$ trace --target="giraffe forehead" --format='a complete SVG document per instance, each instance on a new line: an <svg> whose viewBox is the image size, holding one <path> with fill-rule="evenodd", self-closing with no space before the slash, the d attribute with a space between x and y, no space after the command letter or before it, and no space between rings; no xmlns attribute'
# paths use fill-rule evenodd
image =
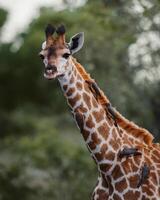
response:
<svg viewBox="0 0 160 200"><path fill-rule="evenodd" d="M56 50L61 51L62 51L62 52L67 50L70 51L67 44L65 45L60 45L56 43L54 43L50 46L47 47L47 43L45 40L42 44L42 50L44 50L48 48L48 49L52 49L53 50L54 48L54 52Z"/></svg>

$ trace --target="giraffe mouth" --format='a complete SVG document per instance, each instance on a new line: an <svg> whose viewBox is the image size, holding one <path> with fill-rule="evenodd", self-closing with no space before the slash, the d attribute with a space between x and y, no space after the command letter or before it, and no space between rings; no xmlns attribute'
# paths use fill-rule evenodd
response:
<svg viewBox="0 0 160 200"><path fill-rule="evenodd" d="M55 79L58 75L57 68L54 66L49 65L49 66L46 67L44 71L44 77L47 79Z"/></svg>

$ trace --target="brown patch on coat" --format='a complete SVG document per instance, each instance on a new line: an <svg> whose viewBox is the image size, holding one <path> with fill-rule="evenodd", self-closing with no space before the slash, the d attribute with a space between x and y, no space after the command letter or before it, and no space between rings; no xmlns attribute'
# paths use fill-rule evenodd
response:
<svg viewBox="0 0 160 200"><path fill-rule="evenodd" d="M77 101L79 101L81 97L80 94L77 94L74 98L70 98L69 97L68 102L72 108L73 107L74 107Z"/></svg>
<svg viewBox="0 0 160 200"><path fill-rule="evenodd" d="M91 92L91 91L87 83L85 81L84 85L84 89L89 95Z"/></svg>
<svg viewBox="0 0 160 200"><path fill-rule="evenodd" d="M68 87L68 85L63 85L63 90L66 91Z"/></svg>
<svg viewBox="0 0 160 200"><path fill-rule="evenodd" d="M97 160L100 161L104 159L102 158L104 158L102 153L100 152L94 154Z"/></svg>
<svg viewBox="0 0 160 200"><path fill-rule="evenodd" d="M121 196L120 198L118 194L114 194L113 197L114 200L121 200Z"/></svg>
<svg viewBox="0 0 160 200"><path fill-rule="evenodd" d="M97 123L98 123L104 119L104 115L102 110L101 110L97 112L95 111L92 112L92 113Z"/></svg>
<svg viewBox="0 0 160 200"><path fill-rule="evenodd" d="M132 190L129 190L128 192L123 195L125 200L129 200L130 199L135 200L139 198L140 196L140 192L137 191L133 192ZM146 200L146 198L144 199Z"/></svg>
<svg viewBox="0 0 160 200"><path fill-rule="evenodd" d="M106 176L109 187L109 195L111 196L114 190L114 189L111 183L111 179L110 176Z"/></svg>
<svg viewBox="0 0 160 200"><path fill-rule="evenodd" d="M95 124L94 123L91 115L90 114L86 122L86 126L89 128L91 128L95 127Z"/></svg>
<svg viewBox="0 0 160 200"><path fill-rule="evenodd" d="M137 188L137 184L139 180L139 175L137 174L132 176L131 176L128 178L129 182L131 188Z"/></svg>
<svg viewBox="0 0 160 200"><path fill-rule="evenodd" d="M102 175L102 185L104 188L108 188L108 184L106 180L105 179L105 175Z"/></svg>
<svg viewBox="0 0 160 200"><path fill-rule="evenodd" d="M110 151L106 153L105 157L108 161L109 160L113 161L115 158L115 153L111 151Z"/></svg>
<svg viewBox="0 0 160 200"><path fill-rule="evenodd" d="M84 121L83 114L78 112L76 114L75 112L75 117L77 124L80 129L81 133L83 131L84 123Z"/></svg>
<svg viewBox="0 0 160 200"><path fill-rule="evenodd" d="M84 101L85 102L89 109L91 109L91 104L90 97L87 93L83 93L83 97Z"/></svg>
<svg viewBox="0 0 160 200"><path fill-rule="evenodd" d="M135 160L135 157L129 157L129 159L128 157L126 161L125 159L125 161L121 163L122 168L123 166L124 171L127 171L126 164L128 162L129 162L131 170L133 171L131 172L136 172L138 169L136 165L135 164L136 162L132 160ZM140 157L140 159L141 159L141 158Z"/></svg>
<svg viewBox="0 0 160 200"><path fill-rule="evenodd" d="M82 106L80 108L81 112L85 113L89 111L88 110L86 107Z"/></svg>
<svg viewBox="0 0 160 200"><path fill-rule="evenodd" d="M125 139L125 144L129 144L127 145L132 146L134 143L133 139L129 137L128 136L126 133L124 133L123 138L124 141Z"/></svg>
<svg viewBox="0 0 160 200"><path fill-rule="evenodd" d="M151 200L150 197L148 198L147 199L146 195L142 195L142 200ZM156 200L158 199L152 198L152 200Z"/></svg>
<svg viewBox="0 0 160 200"><path fill-rule="evenodd" d="M104 159L105 158L108 160L114 160L115 154L112 152L111 151L107 153L105 151L102 151L95 153L95 155L98 161L100 161Z"/></svg>
<svg viewBox="0 0 160 200"><path fill-rule="evenodd" d="M94 150L95 149L97 145L94 141L90 141L88 144L91 150Z"/></svg>
<svg viewBox="0 0 160 200"><path fill-rule="evenodd" d="M75 88L69 88L69 89L66 94L67 96L71 96L75 91Z"/></svg>
<svg viewBox="0 0 160 200"><path fill-rule="evenodd" d="M109 128L107 124L107 123L104 122L98 129L99 134L102 135L104 139L107 139L108 137Z"/></svg>
<svg viewBox="0 0 160 200"><path fill-rule="evenodd" d="M132 171L132 169L130 163L130 158L126 158L128 159L124 160L122 166L125 173L126 174L133 172ZM118 157L119 157L119 156L118 155ZM121 161L121 158L120 159Z"/></svg>
<svg viewBox="0 0 160 200"><path fill-rule="evenodd" d="M158 194L160 197L160 186L158 189Z"/></svg>
<svg viewBox="0 0 160 200"><path fill-rule="evenodd" d="M77 77L77 80L82 80L82 78L78 73L76 77Z"/></svg>
<svg viewBox="0 0 160 200"><path fill-rule="evenodd" d="M146 192L147 196L154 196L154 191L156 194L155 185L154 187L151 183L150 185L149 182L147 184L147 180L145 185L143 185L143 189L142 189L145 194Z"/></svg>
<svg viewBox="0 0 160 200"><path fill-rule="evenodd" d="M112 146L114 150L118 150L120 146L121 142L120 144L120 139L118 138L119 139L114 139L116 140L112 139L110 140L109 144L112 145Z"/></svg>
<svg viewBox="0 0 160 200"><path fill-rule="evenodd" d="M119 165L116 165L113 170L112 172L112 176L114 180L115 180L123 176L123 174Z"/></svg>
<svg viewBox="0 0 160 200"><path fill-rule="evenodd" d="M112 132L112 136L109 142L109 143L113 148L114 150L118 150L120 148L121 142L121 141L115 129L113 129Z"/></svg>
<svg viewBox="0 0 160 200"><path fill-rule="evenodd" d="M118 136L117 130L114 128L113 127L112 134L112 138L116 139Z"/></svg>
<svg viewBox="0 0 160 200"><path fill-rule="evenodd" d="M74 111L75 112L79 112L84 113L88 112L88 110L82 103L81 105L75 108Z"/></svg>
<svg viewBox="0 0 160 200"><path fill-rule="evenodd" d="M155 171L152 172L151 171L149 176L150 176L151 183L152 182L156 185L158 185L158 182L157 177L155 173Z"/></svg>
<svg viewBox="0 0 160 200"><path fill-rule="evenodd" d="M101 139L99 138L97 133L95 132L93 132L91 136L92 140L97 144L100 144L101 143Z"/></svg>
<svg viewBox="0 0 160 200"><path fill-rule="evenodd" d="M82 90L83 87L81 82L77 82L76 85L76 86L78 90Z"/></svg>
<svg viewBox="0 0 160 200"><path fill-rule="evenodd" d="M156 154L156 151L153 151L152 155L151 153L151 158L154 162L155 163L160 163L160 157L158 151Z"/></svg>
<svg viewBox="0 0 160 200"><path fill-rule="evenodd" d="M108 173L111 168L113 166L110 164L103 164L103 163L99 165L101 170L106 173L107 171Z"/></svg>
<svg viewBox="0 0 160 200"><path fill-rule="evenodd" d="M104 154L107 152L108 146L107 144L103 144L100 151Z"/></svg>
<svg viewBox="0 0 160 200"><path fill-rule="evenodd" d="M122 193L127 187L128 186L125 178L124 177L121 181L116 183L115 185L115 189L120 193Z"/></svg>
<svg viewBox="0 0 160 200"><path fill-rule="evenodd" d="M108 195L105 190L101 189L98 189L97 192L98 196L99 194L99 199L105 199L103 200L108 199Z"/></svg>
<svg viewBox="0 0 160 200"><path fill-rule="evenodd" d="M76 78L77 74L77 70L74 70L74 75Z"/></svg>
<svg viewBox="0 0 160 200"><path fill-rule="evenodd" d="M87 140L90 134L91 133L87 130L85 129L84 128L82 133L85 141Z"/></svg>
<svg viewBox="0 0 160 200"><path fill-rule="evenodd" d="M72 84L74 81L74 77L73 74L70 80L70 84Z"/></svg>
<svg viewBox="0 0 160 200"><path fill-rule="evenodd" d="M91 100L93 107L98 108L98 103L95 98L94 95Z"/></svg>

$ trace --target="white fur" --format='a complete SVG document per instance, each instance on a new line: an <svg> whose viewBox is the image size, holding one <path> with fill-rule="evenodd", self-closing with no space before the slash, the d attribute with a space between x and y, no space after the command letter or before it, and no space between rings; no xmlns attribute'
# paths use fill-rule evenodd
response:
<svg viewBox="0 0 160 200"><path fill-rule="evenodd" d="M46 42L45 40L42 44L42 49L43 51L46 47Z"/></svg>
<svg viewBox="0 0 160 200"><path fill-rule="evenodd" d="M48 59L46 57L43 61L43 62L45 66L46 68L48 64Z"/></svg>
<svg viewBox="0 0 160 200"><path fill-rule="evenodd" d="M66 58L61 57L59 58L58 59L57 63L58 61L57 66L58 75L59 74L64 74L66 71L66 65L68 60L64 59Z"/></svg>

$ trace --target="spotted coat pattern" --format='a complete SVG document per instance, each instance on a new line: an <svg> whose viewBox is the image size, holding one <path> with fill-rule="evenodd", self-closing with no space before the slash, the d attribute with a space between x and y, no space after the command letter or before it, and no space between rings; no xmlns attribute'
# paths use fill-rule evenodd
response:
<svg viewBox="0 0 160 200"><path fill-rule="evenodd" d="M72 113L75 120L85 141L87 147L92 157L95 161L98 167L99 175L97 183L92 195L92 200L156 200L160 199L160 149L158 145L154 144L149 146L130 134L128 134L123 128L117 129L113 120L107 116L105 111L101 104L98 103L90 88L77 69L73 60L67 63L71 65L70 69L64 76L59 78L60 84ZM140 155L120 158L117 153L125 148L137 148L142 154ZM148 179L139 187L137 187L140 177L140 172L144 164L145 163L149 166L150 172Z"/></svg>

